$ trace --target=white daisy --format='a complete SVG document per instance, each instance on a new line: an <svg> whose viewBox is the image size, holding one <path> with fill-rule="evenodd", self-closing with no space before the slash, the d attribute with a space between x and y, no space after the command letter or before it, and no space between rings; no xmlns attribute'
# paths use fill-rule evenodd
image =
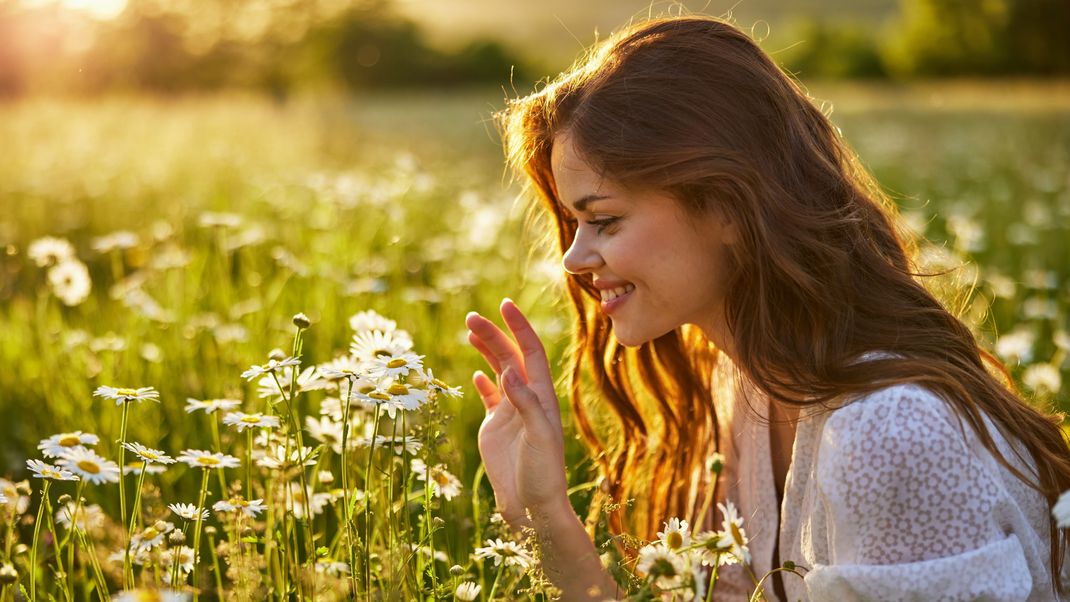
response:
<svg viewBox="0 0 1070 602"><path fill-rule="evenodd" d="M418 479L427 482L430 474L430 480L433 484L433 492L436 497L445 497L448 501L460 494L462 486L460 481L453 475L446 470L443 464L437 464L429 470L426 464L420 458L413 458L410 463L411 469L417 476Z"/></svg>
<svg viewBox="0 0 1070 602"><path fill-rule="evenodd" d="M658 538L662 544L675 552L690 545L690 532L687 520L681 520L676 517L672 517L667 523L663 523L665 530L657 532Z"/></svg>
<svg viewBox="0 0 1070 602"><path fill-rule="evenodd" d="M117 388L109 386L100 386L94 391L93 395L116 401L116 405L120 405L125 402L136 401L140 402L146 400L159 401L159 394L153 387L131 388Z"/></svg>
<svg viewBox="0 0 1070 602"><path fill-rule="evenodd" d="M206 509L201 509L194 505L183 503L173 503L168 505L168 508L174 512L177 516L190 521L194 521L198 520L198 514L203 521L209 517L209 511Z"/></svg>
<svg viewBox="0 0 1070 602"><path fill-rule="evenodd" d="M196 450L186 449L177 458L177 460L186 463L191 467L196 468L210 469L219 468L236 468L240 466L240 459L223 453L215 453L203 450Z"/></svg>
<svg viewBox="0 0 1070 602"><path fill-rule="evenodd" d="M378 331L385 333L396 331L396 321L387 318L379 314L373 310L365 310L352 315L349 319L350 327L356 332Z"/></svg>
<svg viewBox="0 0 1070 602"><path fill-rule="evenodd" d="M434 377L433 373L431 369L426 369L424 376L429 388L449 398L460 398L463 394L460 386L452 387L448 385L444 382Z"/></svg>
<svg viewBox="0 0 1070 602"><path fill-rule="evenodd" d="M428 400L428 394L426 390L408 386L396 381L387 387L382 388L367 395L369 399L386 410L391 419L395 418L397 410L413 411L417 409Z"/></svg>
<svg viewBox="0 0 1070 602"><path fill-rule="evenodd" d="M128 231L118 231L102 236L93 238L90 243L91 248L100 253L104 254L114 250L130 249L138 245L139 241L138 237L135 233Z"/></svg>
<svg viewBox="0 0 1070 602"><path fill-rule="evenodd" d="M192 413L196 411L203 411L207 414L211 414L216 411L228 411L240 407L242 400L232 399L217 399L199 400L192 398L187 398L187 404L184 410L188 413Z"/></svg>
<svg viewBox="0 0 1070 602"><path fill-rule="evenodd" d="M266 449L258 452L256 464L261 467L276 470L300 465L311 466L315 464L318 455L314 449L306 446L299 451L296 447L292 447L287 455L286 444L272 444Z"/></svg>
<svg viewBox="0 0 1070 602"><path fill-rule="evenodd" d="M305 503L305 498L303 489L300 483L292 482L284 489L284 507L298 519L302 519L306 517L306 505L312 516L320 515L326 506L333 500L332 496L327 493L312 493L311 498L308 504Z"/></svg>
<svg viewBox="0 0 1070 602"><path fill-rule="evenodd" d="M146 552L155 548L163 543L166 537L174 528L174 524L168 521L158 521L152 525L133 535L131 539L131 549L135 552Z"/></svg>
<svg viewBox="0 0 1070 602"><path fill-rule="evenodd" d="M243 219L241 215L227 212L219 212L205 211L200 214L198 218L198 226L205 228L237 228L243 223Z"/></svg>
<svg viewBox="0 0 1070 602"><path fill-rule="evenodd" d="M142 461L133 461L125 463L122 470L123 475L137 474L138 475L143 471L147 474L161 474L167 472L167 468L165 465Z"/></svg>
<svg viewBox="0 0 1070 602"><path fill-rule="evenodd" d="M76 520L72 521L72 517L75 515L76 503L72 500L56 511L56 521L70 531L73 523L79 531L95 531L99 529L104 525L105 519L104 513L99 505L95 504L81 506L78 510Z"/></svg>
<svg viewBox="0 0 1070 602"><path fill-rule="evenodd" d="M80 479L70 471L52 465L36 459L29 459L26 462L28 468L33 472L33 476L37 478L65 481L75 481Z"/></svg>
<svg viewBox="0 0 1070 602"><path fill-rule="evenodd" d="M283 370L278 374L278 382L271 375L262 377L258 382L258 397L262 399L281 399L280 386L282 391L289 398L292 384L292 379L295 368L290 367ZM330 383L319 376L315 366L310 366L298 374L297 381L297 392L302 392L326 389Z"/></svg>
<svg viewBox="0 0 1070 602"><path fill-rule="evenodd" d="M195 559L194 549L184 545L174 549L174 548L165 550L161 556L161 563L169 569L166 571L165 580L170 577L170 568L175 561L176 555L180 573L184 575L192 572L194 567Z"/></svg>
<svg viewBox="0 0 1070 602"><path fill-rule="evenodd" d="M493 540L487 538L485 547L477 547L473 556L477 559L493 558L496 567L504 561L506 566L517 566L525 570L530 568L536 563L530 552L520 545L511 541L506 541L499 538Z"/></svg>
<svg viewBox="0 0 1070 602"><path fill-rule="evenodd" d="M475 600L479 596L481 589L481 585L470 581L465 581L458 585L455 592L455 599L466 602L470 602Z"/></svg>
<svg viewBox="0 0 1070 602"><path fill-rule="evenodd" d="M637 573L646 576L658 587L664 590L669 590L683 586L687 573L687 569L684 556L678 554L658 542L640 548L636 569Z"/></svg>
<svg viewBox="0 0 1070 602"><path fill-rule="evenodd" d="M407 335L401 336L396 332L367 331L355 333L350 344L350 352L357 361L366 362L380 356L397 356L410 351L413 347L413 342Z"/></svg>
<svg viewBox="0 0 1070 602"><path fill-rule="evenodd" d="M316 561L315 569L317 573L326 574L332 576L339 577L347 575L351 572L347 563L337 561L327 558L321 558Z"/></svg>
<svg viewBox="0 0 1070 602"><path fill-rule="evenodd" d="M62 456L68 450L75 447L82 447L95 445L99 442L99 438L95 434L83 433L79 431L68 433L62 433L54 435L46 439L41 440L37 447L45 457L53 458Z"/></svg>
<svg viewBox="0 0 1070 602"><path fill-rule="evenodd" d="M247 370L242 373L241 377L248 381L261 376L274 374L289 366L300 366L300 360L293 357L287 357L281 360L271 359L266 363L262 365L253 365Z"/></svg>
<svg viewBox="0 0 1070 602"><path fill-rule="evenodd" d="M137 455L142 461L150 463L167 464L173 464L175 460L162 451L150 448L136 442L123 442L121 446Z"/></svg>
<svg viewBox="0 0 1070 602"><path fill-rule="evenodd" d="M50 268L47 275L48 281L54 294L67 306L75 306L81 304L91 293L92 281L87 267L81 262L75 259L67 259Z"/></svg>
<svg viewBox="0 0 1070 602"><path fill-rule="evenodd" d="M241 412L230 412L224 416L222 420L223 424L230 426L235 426L240 433L247 428L277 428L280 424L280 419L276 416L271 416L260 413L248 414Z"/></svg>
<svg viewBox="0 0 1070 602"><path fill-rule="evenodd" d="M719 532L711 531L704 531L696 535L692 544L699 546L696 550L699 554L698 558L702 565L707 566L718 566L725 563L728 550L719 546L720 538Z"/></svg>
<svg viewBox="0 0 1070 602"><path fill-rule="evenodd" d="M384 354L368 359L366 363L369 374L376 378L383 379L392 379L405 377L412 371L421 371L423 367L422 360L424 356L418 355L410 351L398 354Z"/></svg>
<svg viewBox="0 0 1070 602"><path fill-rule="evenodd" d="M325 379L332 381L347 381L351 383L360 380L365 377L363 367L361 363L351 356L342 356L340 357L319 365L318 370L319 374Z"/></svg>
<svg viewBox="0 0 1070 602"><path fill-rule="evenodd" d="M745 564L751 561L750 553L748 548L749 540L743 528L743 521L732 501L718 505L722 513L723 521L718 543L720 547L728 550L729 558L725 560L725 564L733 564L735 559Z"/></svg>
<svg viewBox="0 0 1070 602"><path fill-rule="evenodd" d="M334 421L326 416L322 416L317 420L310 416L305 417L306 425L306 431L315 439L330 447L337 454L342 454L343 425L339 422ZM351 427L348 443L350 447L355 447L356 439L353 435Z"/></svg>
<svg viewBox="0 0 1070 602"><path fill-rule="evenodd" d="M247 501L240 497L235 497L228 500L221 500L216 502L213 506L213 510L218 513L235 512L240 512L248 517L255 518L266 509L262 499L258 499Z"/></svg>
<svg viewBox="0 0 1070 602"><path fill-rule="evenodd" d="M65 468L79 477L84 481L94 484L111 483L118 482L120 472L119 467L115 462L107 460L100 456L95 451L82 447L76 447L68 450L56 463L60 466Z"/></svg>
<svg viewBox="0 0 1070 602"><path fill-rule="evenodd" d="M1051 364L1034 364L1027 367L1022 376L1022 381L1029 389L1040 394L1046 393L1051 394L1057 394L1061 388L1062 382L1060 370L1055 366Z"/></svg>
<svg viewBox="0 0 1070 602"><path fill-rule="evenodd" d="M395 454L399 455L403 452L407 452L411 455L416 455L422 448L422 442L415 436L396 437L392 441L390 436L382 435L375 436L375 448L379 449L393 445ZM356 444L360 447L366 447L370 445L370 437L364 437Z"/></svg>
<svg viewBox="0 0 1070 602"><path fill-rule="evenodd" d="M27 249L27 256L39 267L45 267L75 258L75 250L72 244L65 239L47 236L32 241Z"/></svg>

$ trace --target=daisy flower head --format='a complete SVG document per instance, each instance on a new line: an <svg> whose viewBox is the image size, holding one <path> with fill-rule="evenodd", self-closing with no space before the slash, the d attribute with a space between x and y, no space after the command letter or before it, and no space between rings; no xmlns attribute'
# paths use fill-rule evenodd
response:
<svg viewBox="0 0 1070 602"><path fill-rule="evenodd" d="M729 558L724 559L727 565L735 562L750 563L751 558L748 546L749 540L743 528L743 520L732 502L718 503L718 507L721 511L723 519L721 532L719 534L718 546L727 550Z"/></svg>
<svg viewBox="0 0 1070 602"><path fill-rule="evenodd" d="M275 470L298 466L298 465L309 466L315 465L318 454L313 448L305 446L299 450L295 447L290 449L288 455L286 444L270 444L268 448L260 452L256 462L257 466Z"/></svg>
<svg viewBox="0 0 1070 602"><path fill-rule="evenodd" d="M71 471L48 464L40 460L34 459L30 459L26 461L27 466L33 473L33 477L45 479L64 481L76 481L80 479Z"/></svg>
<svg viewBox="0 0 1070 602"><path fill-rule="evenodd" d="M300 360L294 357L286 357L280 360L269 359L267 363L260 365L253 365L241 374L242 378L248 381L266 375L271 375L276 373L287 367L296 366L300 366Z"/></svg>
<svg viewBox="0 0 1070 602"><path fill-rule="evenodd" d="M263 502L263 499L258 499L247 501L240 497L235 497L228 500L221 500L216 502L213 506L213 510L218 513L239 512L250 518L254 518L265 511L266 507Z"/></svg>
<svg viewBox="0 0 1070 602"><path fill-rule="evenodd" d="M417 476L417 478L426 482L430 480L432 484L435 497L444 497L449 500L458 495L459 495L462 487L461 483L457 477L448 472L442 464L438 464L429 469L423 460L417 458L411 460L411 469Z"/></svg>
<svg viewBox="0 0 1070 602"><path fill-rule="evenodd" d="M118 482L120 471L119 467L115 462L107 460L100 456L95 451L82 447L70 448L56 463L71 472L82 480L92 484L98 484Z"/></svg>
<svg viewBox="0 0 1070 602"><path fill-rule="evenodd" d="M76 259L65 259L48 270L47 277L53 292L65 305L73 307L82 303L88 297L92 287L92 282L87 266Z"/></svg>
<svg viewBox="0 0 1070 602"><path fill-rule="evenodd" d="M313 493L307 503L301 483L291 482L284 490L284 506L288 512L292 513L295 518L304 519L309 512L314 516L321 514L329 503L333 501L332 496L328 493L321 492L317 493Z"/></svg>
<svg viewBox="0 0 1070 602"><path fill-rule="evenodd" d="M104 254L108 253L114 250L121 250L133 248L139 244L139 237L134 233L129 231L121 230L102 236L93 238L90 244L91 248L99 253Z"/></svg>
<svg viewBox="0 0 1070 602"><path fill-rule="evenodd" d="M262 399L273 398L281 401L282 396L291 397L293 374L296 368L289 367L284 369L276 376L269 375L261 377L258 383L258 397ZM327 388L330 383L320 377L315 366L310 366L297 375L297 393L315 390L321 390Z"/></svg>
<svg viewBox="0 0 1070 602"><path fill-rule="evenodd" d="M194 468L210 469L223 468L236 468L240 466L240 459L223 453L200 450L196 450L186 449L176 459Z"/></svg>
<svg viewBox="0 0 1070 602"><path fill-rule="evenodd" d="M139 474L143 471L147 474L161 474L167 472L167 466L141 460L135 460L125 464L122 469L123 475Z"/></svg>
<svg viewBox="0 0 1070 602"><path fill-rule="evenodd" d="M280 424L280 419L276 416L270 416L260 413L248 414L241 412L230 412L224 416L222 420L223 424L230 426L235 426L240 433L247 428L277 428Z"/></svg>
<svg viewBox="0 0 1070 602"><path fill-rule="evenodd" d="M329 558L321 558L316 561L315 569L317 573L325 574L336 577L346 576L351 572L348 564L344 562L340 562Z"/></svg>
<svg viewBox="0 0 1070 602"><path fill-rule="evenodd" d="M398 409L409 411L415 410L428 400L428 392L423 389L408 386L399 382L396 382L385 387L379 388L366 396L374 403L385 408L390 418L394 419Z"/></svg>
<svg viewBox="0 0 1070 602"><path fill-rule="evenodd" d="M56 512L56 521L66 529L71 530L72 526L80 531L96 531L104 525L105 516L100 506L96 504L82 505L79 509L74 501L70 501ZM77 515L74 513L77 508Z"/></svg>
<svg viewBox="0 0 1070 602"><path fill-rule="evenodd" d="M169 509L182 519L193 521L198 520L198 515L202 521L209 517L209 511L205 509L201 509L192 504L180 503L173 503L168 505Z"/></svg>
<svg viewBox="0 0 1070 602"><path fill-rule="evenodd" d="M379 314L373 310L365 310L352 315L349 319L350 327L357 333L376 331L384 333L389 333L397 330L396 321L387 318Z"/></svg>
<svg viewBox="0 0 1070 602"><path fill-rule="evenodd" d="M655 542L640 549L636 569L639 574L645 576L661 589L670 590L684 585L687 568L684 556L676 553L659 542Z"/></svg>
<svg viewBox="0 0 1070 602"><path fill-rule="evenodd" d="M39 268L57 264L75 257L75 250L73 246L67 239L47 236L32 241L27 249L27 255Z"/></svg>
<svg viewBox="0 0 1070 602"><path fill-rule="evenodd" d="M697 552L697 559L701 565L708 566L717 566L728 563L734 563L734 558L730 558L727 554L728 550L720 546L721 537L719 533L714 531L705 531L695 535L693 542L694 545L699 546L693 551Z"/></svg>
<svg viewBox="0 0 1070 602"><path fill-rule="evenodd" d="M99 439L96 435L76 431L69 433L63 433L57 434L42 440L37 447L45 457L53 458L60 457L68 450L75 447L84 447L99 444Z"/></svg>
<svg viewBox="0 0 1070 602"><path fill-rule="evenodd" d="M352 355L357 361L366 362L378 357L387 356L398 356L413 349L413 342L409 336L401 331L393 332L371 331L359 332L353 336L349 348Z"/></svg>
<svg viewBox="0 0 1070 602"><path fill-rule="evenodd" d="M506 541L499 538L494 540L486 539L486 546L476 548L474 554L475 559L493 558L496 567L504 561L506 566L517 566L525 571L535 564L535 560L529 551L522 546L512 541Z"/></svg>
<svg viewBox="0 0 1070 602"><path fill-rule="evenodd" d="M368 372L375 378L384 379L393 379L405 377L412 371L421 371L423 367L422 360L424 356L418 355L410 351L406 351L399 354L387 354L379 355L367 361Z"/></svg>
<svg viewBox="0 0 1070 602"><path fill-rule="evenodd" d="M351 356L342 356L318 366L318 371L322 378L334 382L339 383L346 381L352 384L360 380L366 380L363 367L361 363Z"/></svg>
<svg viewBox="0 0 1070 602"><path fill-rule="evenodd" d="M470 581L465 581L458 585L455 592L455 598L464 602L470 602L475 600L479 596L481 589L481 585Z"/></svg>
<svg viewBox="0 0 1070 602"><path fill-rule="evenodd" d="M140 459L144 462L162 464L173 464L175 460L162 451L150 448L136 442L123 442L122 446L126 449L132 452Z"/></svg>
<svg viewBox="0 0 1070 602"><path fill-rule="evenodd" d="M120 405L125 402L150 400L159 401L159 394L153 387L131 388L119 388L108 386L100 386L94 391L93 395L116 401L116 405Z"/></svg>
<svg viewBox="0 0 1070 602"><path fill-rule="evenodd" d="M233 399L215 399L199 400L192 398L187 398L187 404L185 408L186 413L192 413L196 411L203 411L207 414L211 414L217 411L228 411L238 408L242 404L241 400Z"/></svg>
<svg viewBox="0 0 1070 602"><path fill-rule="evenodd" d="M417 436L392 437L378 434L375 438L375 448L379 449L393 445L395 455L400 455L405 452L415 456L422 448L422 443ZM365 438L360 441L361 446L368 446L371 438Z"/></svg>
<svg viewBox="0 0 1070 602"><path fill-rule="evenodd" d="M439 394L451 398L460 398L463 394L460 386L452 387L434 376L431 369L426 369L425 374L425 379L428 387Z"/></svg>
<svg viewBox="0 0 1070 602"><path fill-rule="evenodd" d="M172 567L176 559L176 553L181 580L187 574L192 572L196 559L194 550L190 547L184 545L177 548L165 550L161 556L161 562L163 566ZM170 576L170 570L164 576L165 582Z"/></svg>
<svg viewBox="0 0 1070 602"><path fill-rule="evenodd" d="M132 536L131 541L131 549L137 552L146 552L155 548L163 543L168 533L174 530L174 524L168 521L158 521Z"/></svg>
<svg viewBox="0 0 1070 602"><path fill-rule="evenodd" d="M315 439L328 446L337 454L342 454L343 424L330 419L328 416L322 416L317 420L310 416L305 416L306 426L305 430ZM354 447L356 441L351 432L348 442L349 447Z"/></svg>
<svg viewBox="0 0 1070 602"><path fill-rule="evenodd" d="M660 542L673 551L677 551L690 545L691 541L688 521L673 517L667 523L663 523L665 530L657 533Z"/></svg>

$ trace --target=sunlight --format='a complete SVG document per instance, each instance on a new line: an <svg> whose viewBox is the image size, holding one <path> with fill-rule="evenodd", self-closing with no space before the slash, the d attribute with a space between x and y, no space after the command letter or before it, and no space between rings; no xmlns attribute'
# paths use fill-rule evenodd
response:
<svg viewBox="0 0 1070 602"><path fill-rule="evenodd" d="M22 5L30 7L36 7L52 5L59 5L65 8L82 12L102 20L107 20L115 18L121 14L126 6L128 0L21 0Z"/></svg>

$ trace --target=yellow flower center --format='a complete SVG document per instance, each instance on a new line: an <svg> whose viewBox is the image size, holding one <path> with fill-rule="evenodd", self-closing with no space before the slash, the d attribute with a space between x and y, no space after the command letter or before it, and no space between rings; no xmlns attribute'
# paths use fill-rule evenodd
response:
<svg viewBox="0 0 1070 602"><path fill-rule="evenodd" d="M213 456L203 456L197 458L197 463L207 466L215 466L221 463L220 462L219 459Z"/></svg>
<svg viewBox="0 0 1070 602"><path fill-rule="evenodd" d="M407 360L400 358L396 358L391 360L387 364L387 368L391 368L391 369L403 367L407 364Z"/></svg>
<svg viewBox="0 0 1070 602"><path fill-rule="evenodd" d="M261 417L258 415L249 415L242 417L241 422L251 424L255 424L260 422Z"/></svg>
<svg viewBox="0 0 1070 602"><path fill-rule="evenodd" d="M677 531L672 531L667 535L666 539L666 543L670 548L674 550L682 547L683 543L683 537L681 533Z"/></svg>
<svg viewBox="0 0 1070 602"><path fill-rule="evenodd" d="M101 467L96 463L90 460L79 460L76 465L82 470L88 473L93 474L97 474L101 472Z"/></svg>
<svg viewBox="0 0 1070 602"><path fill-rule="evenodd" d="M388 392L390 395L399 396L406 395L410 392L407 387L399 383L394 383L388 388Z"/></svg>
<svg viewBox="0 0 1070 602"><path fill-rule="evenodd" d="M743 537L736 524L734 522L730 524L730 529L732 536L734 540L739 547L744 545Z"/></svg>
<svg viewBox="0 0 1070 602"><path fill-rule="evenodd" d="M449 386L438 378L433 378L432 380L432 384L440 388L445 389L449 389Z"/></svg>
<svg viewBox="0 0 1070 602"><path fill-rule="evenodd" d="M432 477L438 485L443 487L450 484L450 480L446 474L440 471L432 471Z"/></svg>
<svg viewBox="0 0 1070 602"><path fill-rule="evenodd" d="M366 385L358 389L359 392L363 394L368 394L375 390L375 386L373 385Z"/></svg>
<svg viewBox="0 0 1070 602"><path fill-rule="evenodd" d="M152 527L148 527L143 531L142 535L143 539L150 540L156 537L160 533L156 529Z"/></svg>
<svg viewBox="0 0 1070 602"><path fill-rule="evenodd" d="M160 455L152 451L146 450L142 450L140 454L143 458L150 460L156 460L160 458Z"/></svg>
<svg viewBox="0 0 1070 602"><path fill-rule="evenodd" d="M63 435L58 441L58 445L65 447L71 447L80 444L81 441L79 436L74 435Z"/></svg>
<svg viewBox="0 0 1070 602"><path fill-rule="evenodd" d="M390 401L390 396L386 394L377 391L368 394L368 397L382 401Z"/></svg>
<svg viewBox="0 0 1070 602"><path fill-rule="evenodd" d="M137 396L137 390L128 388L120 388L116 390L117 394L121 396Z"/></svg>

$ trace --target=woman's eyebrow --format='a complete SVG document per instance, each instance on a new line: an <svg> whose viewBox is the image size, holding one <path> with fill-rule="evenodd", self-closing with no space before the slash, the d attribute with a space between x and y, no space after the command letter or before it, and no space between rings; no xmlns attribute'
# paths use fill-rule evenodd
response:
<svg viewBox="0 0 1070 602"><path fill-rule="evenodd" d="M612 197L609 195L589 194L574 202L573 206L576 212L581 212L585 211L588 205L592 202L611 198Z"/></svg>

